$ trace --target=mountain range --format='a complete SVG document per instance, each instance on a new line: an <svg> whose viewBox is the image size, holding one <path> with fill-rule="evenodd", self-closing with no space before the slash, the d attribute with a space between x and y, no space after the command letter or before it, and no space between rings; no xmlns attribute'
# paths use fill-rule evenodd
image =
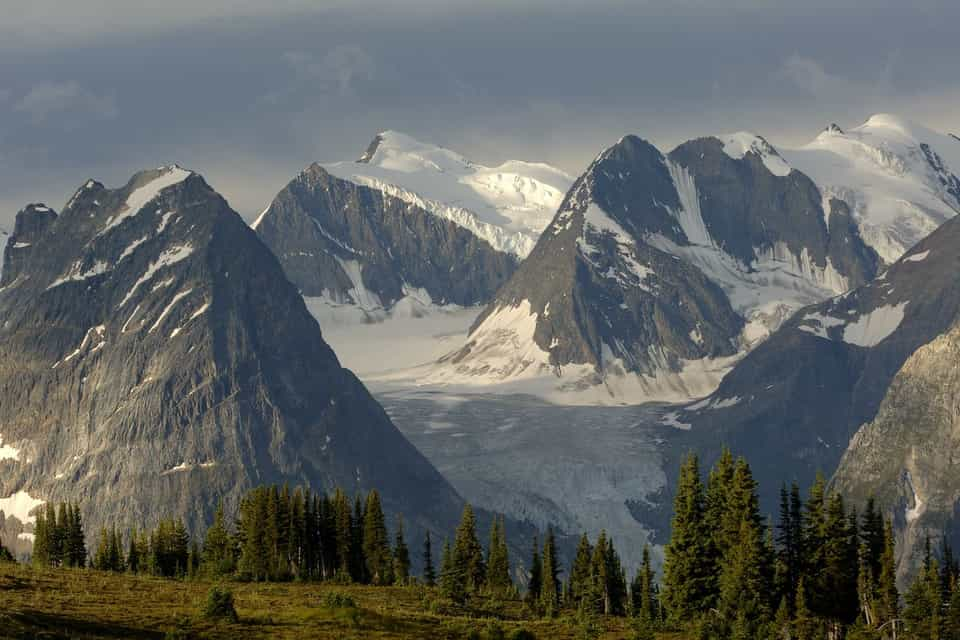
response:
<svg viewBox="0 0 960 640"><path fill-rule="evenodd" d="M781 153L760 136L742 133L690 140L664 155L648 142L629 135L601 153L573 186L532 252L479 316L463 346L425 375L426 382L479 386L531 380L564 391L594 389L617 401L688 400L711 393L734 364L799 309L845 292L872 279L914 243L960 211L957 171L960 159L956 141L888 115L878 115L846 133L833 124L807 146Z"/></svg>

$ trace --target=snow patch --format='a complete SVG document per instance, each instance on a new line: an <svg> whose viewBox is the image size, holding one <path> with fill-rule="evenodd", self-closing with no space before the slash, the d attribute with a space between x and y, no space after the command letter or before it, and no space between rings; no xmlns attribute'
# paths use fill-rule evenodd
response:
<svg viewBox="0 0 960 640"><path fill-rule="evenodd" d="M844 331L843 338L844 342L864 347L873 347L891 335L898 328L904 317L904 310L909 302L903 302L896 305L886 305L875 309L847 325Z"/></svg>
<svg viewBox="0 0 960 640"><path fill-rule="evenodd" d="M10 495L9 497L0 499L0 510L4 513L7 518L14 517L18 519L22 524L35 523L35 516L30 513L37 507L45 503L45 501L34 498L26 491L21 490Z"/></svg>
<svg viewBox="0 0 960 640"><path fill-rule="evenodd" d="M929 254L929 250L924 250L926 251L919 252L906 257L902 260L905 262L920 262L924 260Z"/></svg>
<svg viewBox="0 0 960 640"><path fill-rule="evenodd" d="M760 156L764 164L771 173L781 177L789 175L792 169L780 154L763 138L748 132L739 132L723 135L719 137L723 145L723 150L729 157L742 160L747 153L753 153Z"/></svg>
<svg viewBox="0 0 960 640"><path fill-rule="evenodd" d="M10 445L4 445L2 434L0 434L0 461L7 459L14 460L19 460L19 456L20 450L15 448Z"/></svg>
<svg viewBox="0 0 960 640"><path fill-rule="evenodd" d="M149 182L133 190L128 196L120 212L108 218L104 227L98 235L102 235L120 224L125 220L136 215L148 204L157 197L164 189L180 183L187 179L193 173L174 165L161 168L161 174Z"/></svg>
<svg viewBox="0 0 960 640"><path fill-rule="evenodd" d="M193 253L194 249L191 245L186 244L172 247L162 252L158 258L150 264L145 272L136 282L117 307L118 310L123 307L133 296L137 291L141 285L150 280L159 270L177 263L187 258Z"/></svg>
<svg viewBox="0 0 960 640"><path fill-rule="evenodd" d="M175 294L174 296L149 330L148 333L153 333L153 331L157 329L162 322L174 307L185 297L191 293L193 290L192 288Z"/></svg>

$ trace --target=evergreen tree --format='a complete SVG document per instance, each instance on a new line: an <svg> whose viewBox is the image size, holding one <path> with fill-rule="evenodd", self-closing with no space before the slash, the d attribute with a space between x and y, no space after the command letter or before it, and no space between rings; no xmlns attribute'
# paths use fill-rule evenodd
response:
<svg viewBox="0 0 960 640"><path fill-rule="evenodd" d="M384 514L382 510L379 494L376 490L371 490L367 497L364 513L362 546L365 569L365 575L372 583L381 585L393 583L392 569L393 559L390 550Z"/></svg>
<svg viewBox="0 0 960 640"><path fill-rule="evenodd" d="M559 607L559 583L558 578L559 570L554 535L552 527L548 527L547 535L544 544L542 558L542 579L540 599L547 615L553 615Z"/></svg>
<svg viewBox="0 0 960 640"><path fill-rule="evenodd" d="M240 509L240 518L237 524L237 530L242 540L238 568L240 575L255 581L267 580L270 570L269 539L266 533L268 516L269 491L264 487L259 487L247 493L242 499Z"/></svg>
<svg viewBox="0 0 960 640"><path fill-rule="evenodd" d="M335 492L332 505L333 517L334 540L333 547L334 571L341 580L351 580L353 573L353 555L352 551L353 537L353 521L349 500L343 492L338 488Z"/></svg>
<svg viewBox="0 0 960 640"><path fill-rule="evenodd" d="M229 533L226 528L223 503L220 501L216 510L213 523L206 533L202 555L202 566L204 573L213 576L226 575L234 571L234 562Z"/></svg>
<svg viewBox="0 0 960 640"><path fill-rule="evenodd" d="M491 527L487 559L487 588L491 594L502 595L510 591L513 585L510 575L509 558L505 535L505 528L502 520L495 518Z"/></svg>
<svg viewBox="0 0 960 640"><path fill-rule="evenodd" d="M543 568L538 541L535 535L532 544L532 552L526 596L528 601L532 603L538 603L542 592L543 578Z"/></svg>
<svg viewBox="0 0 960 640"><path fill-rule="evenodd" d="M483 555L483 549L477 537L475 516L471 505L466 504L456 533L453 550L453 560L458 570L464 577L464 587L469 594L479 591L485 585L485 565Z"/></svg>
<svg viewBox="0 0 960 640"><path fill-rule="evenodd" d="M642 563L631 585L631 593L632 609L634 617L642 617L652 625L656 625L660 617L657 587L650 557L649 547L645 544L642 555Z"/></svg>
<svg viewBox="0 0 960 640"><path fill-rule="evenodd" d="M364 543L363 536L365 519L364 508L364 504L359 495L355 497L353 513L351 520L352 525L351 530L350 555L351 559L351 576L353 581L364 583L368 582L367 569L364 554Z"/></svg>
<svg viewBox="0 0 960 640"><path fill-rule="evenodd" d="M723 559L721 567L722 571L719 581L720 589L718 608L721 619L735 631L730 635L744 634L751 638L756 636L765 623L770 620L771 613L769 604L770 586L765 578L763 561L764 545L756 523L748 519L742 520L737 543L729 549Z"/></svg>
<svg viewBox="0 0 960 640"><path fill-rule="evenodd" d="M457 564L454 552L448 540L445 540L442 554L440 578L439 582L441 590L444 596L456 603L461 604L465 602L467 597L466 582L466 577L463 568Z"/></svg>
<svg viewBox="0 0 960 640"><path fill-rule="evenodd" d="M665 549L663 592L663 603L671 623L676 626L682 626L713 606L714 565L711 555L710 533L706 528L704 516L704 495L697 457L691 453L681 468L674 508L671 538Z"/></svg>
<svg viewBox="0 0 960 640"><path fill-rule="evenodd" d="M942 595L940 589L940 579L937 561L928 554L923 566L915 578L904 598L905 605L902 616L908 633L911 640L941 640L943 636ZM926 542L929 548L929 538Z"/></svg>
<svg viewBox="0 0 960 640"><path fill-rule="evenodd" d="M586 534L582 534L580 538L569 576L569 582L567 590L569 602L578 607L590 591L591 583L591 573L593 549Z"/></svg>
<svg viewBox="0 0 960 640"><path fill-rule="evenodd" d="M896 584L896 566L894 542L892 523L887 521L884 527L884 547L880 560L880 571L878 580L876 597L877 601L876 609L878 618L878 622L881 626L899 617L899 596Z"/></svg>
<svg viewBox="0 0 960 640"><path fill-rule="evenodd" d="M431 535L428 529L425 536L423 554L423 578L425 585L433 587L436 583L436 576L433 563L432 550Z"/></svg>
<svg viewBox="0 0 960 640"><path fill-rule="evenodd" d="M128 547L126 562L126 566L129 571L134 574L138 573L141 569L141 558L140 549L138 543L138 533L135 527L130 533Z"/></svg>
<svg viewBox="0 0 960 640"><path fill-rule="evenodd" d="M32 561L35 566L49 566L51 563L51 526L55 526L55 522L48 525L48 522L45 510L39 510L35 517L34 536L34 542L32 556Z"/></svg>
<svg viewBox="0 0 960 640"><path fill-rule="evenodd" d="M410 565L410 559L409 550L404 539L403 524L402 517L398 515L395 538L395 543L393 553L393 576L396 583L404 586L409 581Z"/></svg>

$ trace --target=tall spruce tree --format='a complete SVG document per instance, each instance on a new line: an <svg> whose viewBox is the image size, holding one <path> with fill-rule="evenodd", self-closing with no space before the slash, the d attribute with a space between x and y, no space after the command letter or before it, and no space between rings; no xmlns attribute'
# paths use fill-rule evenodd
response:
<svg viewBox="0 0 960 640"><path fill-rule="evenodd" d="M425 535L423 553L423 580L426 585L433 587L436 583L436 575L434 567L434 563L432 549L431 535L429 529Z"/></svg>
<svg viewBox="0 0 960 640"><path fill-rule="evenodd" d="M663 592L663 603L672 626L683 627L714 605L714 570L709 531L706 526L704 515L704 493L697 456L691 453L681 467L674 507L671 538L665 549Z"/></svg>
<svg viewBox="0 0 960 640"><path fill-rule="evenodd" d="M531 562L530 563L526 597L529 602L534 603L538 603L542 592L543 580L543 567L538 540L535 535L532 542Z"/></svg>
<svg viewBox="0 0 960 640"><path fill-rule="evenodd" d="M385 519L378 492L374 488L367 496L363 525L362 548L365 567L365 575L370 582L381 585L393 583L392 566L393 565Z"/></svg>
<svg viewBox="0 0 960 640"><path fill-rule="evenodd" d="M587 597L591 587L591 562L593 549L585 532L580 538L571 568L567 592L570 603L574 608L579 607L582 601Z"/></svg>
<svg viewBox="0 0 960 640"><path fill-rule="evenodd" d="M558 576L559 570L555 539L552 527L548 527L543 549L542 560L542 582L540 599L546 613L551 616L558 610L560 593Z"/></svg>
<svg viewBox="0 0 960 640"><path fill-rule="evenodd" d="M398 515L397 521L393 554L393 578L397 584L404 585L409 581L410 565L410 559L409 550L405 542L402 516Z"/></svg>
<svg viewBox="0 0 960 640"><path fill-rule="evenodd" d="M203 571L210 576L217 576L226 575L234 571L234 560L230 542L230 537L226 527L223 503L222 499L218 504L213 523L207 531L203 545L202 560Z"/></svg>
<svg viewBox="0 0 960 640"><path fill-rule="evenodd" d="M466 504L456 533L453 550L453 560L459 571L463 573L464 579L464 586L468 593L475 593L482 589L485 583L485 564L483 556L483 549L477 536L475 515L470 504Z"/></svg>
<svg viewBox="0 0 960 640"><path fill-rule="evenodd" d="M504 522L499 519L495 518L491 527L487 559L487 588L490 593L496 595L504 595L512 589L512 581L510 575L509 556L506 541Z"/></svg>

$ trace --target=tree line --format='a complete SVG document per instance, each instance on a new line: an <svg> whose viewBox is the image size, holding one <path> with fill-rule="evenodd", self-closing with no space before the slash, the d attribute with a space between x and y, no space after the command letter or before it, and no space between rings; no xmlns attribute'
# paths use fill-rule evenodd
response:
<svg viewBox="0 0 960 640"><path fill-rule="evenodd" d="M379 585L418 583L437 588L445 598L462 605L474 597L521 598L538 615L632 616L637 638L648 639L661 630L685 631L699 638L814 640L905 638L932 640L960 638L960 567L945 541L937 558L929 542L921 569L904 597L897 591L894 540L891 524L871 498L859 514L819 476L803 497L798 485L783 486L776 525L760 512L757 484L748 463L725 449L710 472L703 477L697 456L691 454L681 466L674 503L671 537L665 547L662 576L658 579L649 548L643 548L641 566L629 580L613 540L603 531L592 541L584 534L567 569L562 566L554 530L533 539L528 564L512 567L505 520L494 518L486 545L480 542L476 514L467 503L452 539L444 539L437 568L433 538L428 530L421 553L422 574L413 577L402 517L398 516L391 537L377 490L351 498L339 488L330 495L275 485L254 488L242 497L236 517L229 525L221 503L201 544L191 538L181 520L163 520L152 530L121 532L115 528L102 530L88 565L98 569L177 577L200 575L258 581L318 580ZM88 562L79 507L65 502L57 507L49 503L36 517L33 563L46 566L83 568Z"/></svg>

